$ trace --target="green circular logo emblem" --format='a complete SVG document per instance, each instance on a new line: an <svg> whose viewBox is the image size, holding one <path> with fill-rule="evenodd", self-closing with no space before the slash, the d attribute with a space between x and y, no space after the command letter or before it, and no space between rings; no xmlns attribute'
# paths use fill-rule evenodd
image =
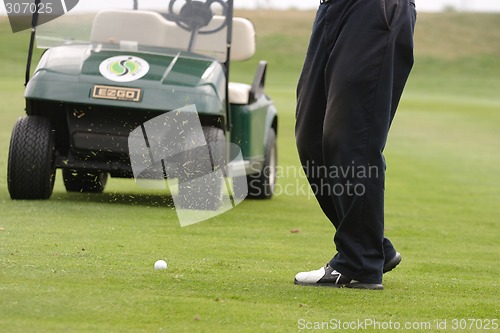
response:
<svg viewBox="0 0 500 333"><path fill-rule="evenodd" d="M108 79L112 81L119 82L129 82L137 80L145 76L148 72L150 67L147 61L141 58L133 56L128 56L120 56L109 58L102 62L99 68L101 75Z"/></svg>

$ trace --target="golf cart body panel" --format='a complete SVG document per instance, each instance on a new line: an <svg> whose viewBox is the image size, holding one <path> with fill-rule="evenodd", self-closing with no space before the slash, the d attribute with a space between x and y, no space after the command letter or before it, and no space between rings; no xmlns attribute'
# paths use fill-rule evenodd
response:
<svg viewBox="0 0 500 333"><path fill-rule="evenodd" d="M265 148L270 128L277 132L277 112L271 100L267 96L263 95L251 104L232 104L231 106L233 125L233 129L231 133L231 141L240 146L243 155L246 160L252 161L252 165L247 171L251 173L256 169L260 170L261 163L264 160Z"/></svg>
<svg viewBox="0 0 500 333"><path fill-rule="evenodd" d="M165 55L114 51L110 50L103 50L96 52L90 46L61 46L47 50L42 57L34 74L27 86L25 97L29 100L53 100L76 104L108 106L163 112L180 108L188 103L197 104L198 112L223 116L225 112L225 75L223 66L219 63L209 59L198 57L184 57L173 55ZM102 76L99 70L100 65L106 60L118 55L140 57L150 66L149 72L139 80L124 83L114 82ZM140 89L141 94L140 99L136 101L96 98L93 94L94 86L109 86Z"/></svg>

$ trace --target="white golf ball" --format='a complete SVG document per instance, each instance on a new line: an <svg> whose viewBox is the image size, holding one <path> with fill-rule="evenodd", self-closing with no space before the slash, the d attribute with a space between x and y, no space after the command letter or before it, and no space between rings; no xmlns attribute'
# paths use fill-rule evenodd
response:
<svg viewBox="0 0 500 333"><path fill-rule="evenodd" d="M157 260L154 265L154 268L157 270L162 270L167 269L167 265L166 261L162 260Z"/></svg>

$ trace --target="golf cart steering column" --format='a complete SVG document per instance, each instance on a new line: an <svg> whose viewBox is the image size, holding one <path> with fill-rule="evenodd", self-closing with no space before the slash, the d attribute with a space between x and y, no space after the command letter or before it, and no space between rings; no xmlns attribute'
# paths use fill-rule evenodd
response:
<svg viewBox="0 0 500 333"><path fill-rule="evenodd" d="M169 20L175 22L178 26L187 31L191 32L191 37L189 42L188 51L192 51L196 41L197 34L212 34L221 30L227 26L227 20L225 20L218 26L208 30L204 30L212 21L215 14L212 5L214 4L218 4L222 7L224 16L226 16L228 9L227 4L221 0L210 0L204 1L188 0L184 0L185 2L177 14L174 7L177 1L178 0L171 0L169 4L169 12L165 17Z"/></svg>

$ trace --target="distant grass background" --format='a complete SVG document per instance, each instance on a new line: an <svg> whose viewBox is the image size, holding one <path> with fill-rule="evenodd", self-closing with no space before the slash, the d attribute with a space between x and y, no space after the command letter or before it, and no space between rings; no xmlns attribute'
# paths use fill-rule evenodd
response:
<svg viewBox="0 0 500 333"><path fill-rule="evenodd" d="M6 184L6 168L10 133L15 120L23 114L23 82L28 33L12 34L4 19L0 24L0 332L298 332L298 321L317 322L373 319L382 322L430 323L432 331L452 331L452 319L499 319L500 231L500 14L419 13L415 41L416 63L391 132L386 152L388 164L386 208L386 232L403 255L403 262L395 271L385 275L383 292L305 288L293 285L293 276L299 271L319 268L335 253L332 243L333 230L315 202L306 195L279 195L271 201L246 201L236 209L214 219L191 227L180 228L174 211L160 192L141 190L130 180L111 180L104 195L66 194L59 174L53 197L48 201L10 201ZM233 66L232 80L250 82L258 60L265 59L269 62L267 93L272 96L280 112L279 137L280 166L299 168L293 134L296 84L307 45L314 13L297 11L281 12L239 12L255 22L258 33L258 53L254 60ZM281 188L288 184L305 186L305 180L282 174L279 180ZM168 271L155 271L152 264L161 257L169 263ZM448 319L447 330L437 330L436 320Z"/></svg>

